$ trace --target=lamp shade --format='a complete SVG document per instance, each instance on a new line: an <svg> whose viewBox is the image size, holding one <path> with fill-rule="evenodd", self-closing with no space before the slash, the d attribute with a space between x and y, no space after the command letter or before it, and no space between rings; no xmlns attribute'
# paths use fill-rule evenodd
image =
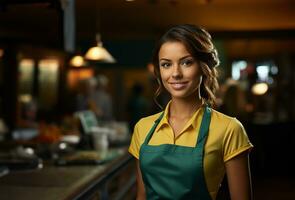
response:
<svg viewBox="0 0 295 200"><path fill-rule="evenodd" d="M89 60L93 60L98 61L109 63L115 63L116 61L112 55L103 47L101 42L99 42L98 41L97 46L91 47L86 53L85 58Z"/></svg>

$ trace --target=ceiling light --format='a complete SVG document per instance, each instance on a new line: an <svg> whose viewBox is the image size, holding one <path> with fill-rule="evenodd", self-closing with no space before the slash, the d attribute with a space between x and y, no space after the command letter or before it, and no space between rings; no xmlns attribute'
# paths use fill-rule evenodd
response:
<svg viewBox="0 0 295 200"><path fill-rule="evenodd" d="M96 38L97 46L91 47L87 52L85 56L86 59L91 60L104 62L109 63L115 63L116 61L112 55L104 48L100 38L100 35L98 34L97 33Z"/></svg>

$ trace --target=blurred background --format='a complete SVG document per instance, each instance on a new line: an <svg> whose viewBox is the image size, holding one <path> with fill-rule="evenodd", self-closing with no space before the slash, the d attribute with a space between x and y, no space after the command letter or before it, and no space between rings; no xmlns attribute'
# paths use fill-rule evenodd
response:
<svg viewBox="0 0 295 200"><path fill-rule="evenodd" d="M163 32L173 25L187 23L196 24L205 28L211 33L222 63L218 66L220 89L217 94L218 100L216 109L237 118L243 123L250 138L255 147L251 154L251 166L255 199L295 199L294 158L295 135L294 131L295 105L295 1L289 0L167 0L0 0L0 139L3 149L7 149L9 145L53 144L60 142L62 137L71 135L80 136L85 132L85 127L76 121L77 113L90 110L95 117L95 122L104 127L121 127L130 136L135 122L141 117L160 111L153 101L153 97L156 86L151 59L154 44ZM164 94L159 101L164 104L168 101Z"/></svg>

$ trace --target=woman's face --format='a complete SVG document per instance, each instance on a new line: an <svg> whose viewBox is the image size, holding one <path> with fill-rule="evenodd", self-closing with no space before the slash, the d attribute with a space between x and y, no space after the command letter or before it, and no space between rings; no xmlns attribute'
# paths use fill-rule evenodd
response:
<svg viewBox="0 0 295 200"><path fill-rule="evenodd" d="M201 70L197 62L187 50L185 46L180 42L167 42L162 45L159 51L159 60L160 74L163 84L167 91L171 94L172 98L193 98L200 97L199 88L201 81Z"/></svg>

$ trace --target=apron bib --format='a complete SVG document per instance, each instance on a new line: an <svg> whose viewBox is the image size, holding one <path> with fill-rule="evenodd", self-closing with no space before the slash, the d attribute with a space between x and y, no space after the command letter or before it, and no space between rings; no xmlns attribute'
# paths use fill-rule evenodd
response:
<svg viewBox="0 0 295 200"><path fill-rule="evenodd" d="M165 200L163 199L172 200L211 200L211 198L206 185L203 166L204 148L206 141L210 124L211 114L210 108L205 107L200 129L195 147L189 147L170 144L165 144L154 146L148 144L157 126L162 118L164 113L158 118L145 139L145 140L140 149L139 159L141 172L145 187L147 200Z"/></svg>

